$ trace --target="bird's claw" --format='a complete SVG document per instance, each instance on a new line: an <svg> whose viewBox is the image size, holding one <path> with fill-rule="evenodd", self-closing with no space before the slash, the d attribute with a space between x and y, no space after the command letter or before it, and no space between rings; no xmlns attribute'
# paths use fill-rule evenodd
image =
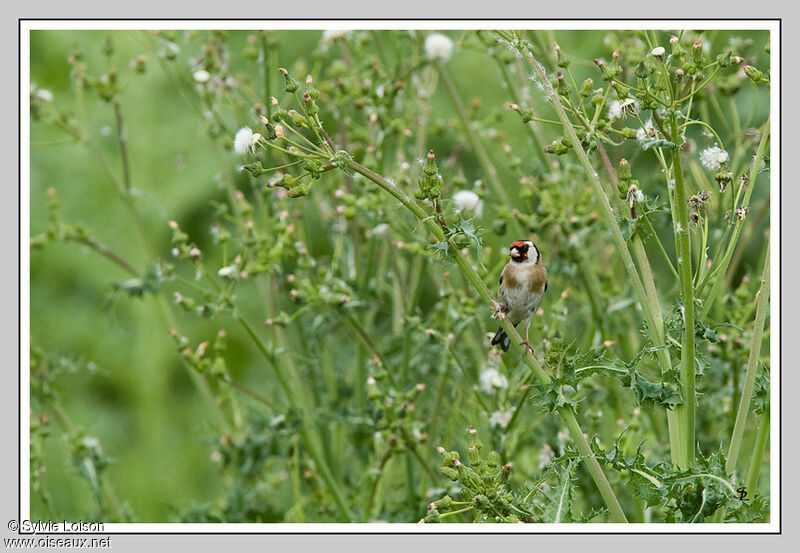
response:
<svg viewBox="0 0 800 553"><path fill-rule="evenodd" d="M521 342L520 345L524 347L523 350L523 355L529 353L533 354L534 352L533 348L532 348L527 340Z"/></svg>
<svg viewBox="0 0 800 553"><path fill-rule="evenodd" d="M497 302L493 302L493 318L501 320L506 318L507 312L506 308Z"/></svg>

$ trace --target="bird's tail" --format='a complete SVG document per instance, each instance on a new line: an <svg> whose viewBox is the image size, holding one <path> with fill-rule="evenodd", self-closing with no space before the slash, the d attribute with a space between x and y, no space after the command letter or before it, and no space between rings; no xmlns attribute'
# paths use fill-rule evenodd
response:
<svg viewBox="0 0 800 553"><path fill-rule="evenodd" d="M506 352L510 345L510 339L508 335L505 331L501 325L492 340L491 345L495 345L500 344L503 351Z"/></svg>

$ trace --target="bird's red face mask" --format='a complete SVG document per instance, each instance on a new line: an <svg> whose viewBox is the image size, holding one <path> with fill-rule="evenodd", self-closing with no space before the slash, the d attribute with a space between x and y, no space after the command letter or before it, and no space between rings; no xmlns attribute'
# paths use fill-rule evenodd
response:
<svg viewBox="0 0 800 553"><path fill-rule="evenodd" d="M524 261L528 259L528 255L529 245L524 241L516 241L511 244L510 249L509 255L513 261L520 262Z"/></svg>

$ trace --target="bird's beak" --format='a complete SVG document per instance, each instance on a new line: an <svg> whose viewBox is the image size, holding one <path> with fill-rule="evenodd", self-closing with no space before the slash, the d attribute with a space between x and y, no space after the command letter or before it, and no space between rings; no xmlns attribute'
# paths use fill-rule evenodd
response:
<svg viewBox="0 0 800 553"><path fill-rule="evenodd" d="M518 248L515 247L510 249L510 255L512 258L517 257L519 256L519 252Z"/></svg>

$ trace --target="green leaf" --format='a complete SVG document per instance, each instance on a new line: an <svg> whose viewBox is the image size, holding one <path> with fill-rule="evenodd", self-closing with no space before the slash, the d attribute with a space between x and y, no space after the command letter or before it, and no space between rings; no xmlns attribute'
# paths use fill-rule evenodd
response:
<svg viewBox="0 0 800 553"><path fill-rule="evenodd" d="M735 516L737 511L742 508L742 501L738 499L737 487L725 469L725 455L719 450L705 457L700 455L688 469L677 469L670 463L659 463L655 465L648 465L641 451L641 444L633 458L626 458L621 448L621 434L617 439L613 449L607 453L595 441L592 445L593 452L599 461L618 470L627 471L630 476L630 485L635 495L646 501L648 506L660 505L666 509L666 519L670 522L702 522L721 508Z"/></svg>
<svg viewBox="0 0 800 553"><path fill-rule="evenodd" d="M678 145L673 142L663 139L653 138L649 138L651 139L646 139L641 142L643 150L648 150L654 148L677 149Z"/></svg>
<svg viewBox="0 0 800 553"><path fill-rule="evenodd" d="M428 246L440 259L447 260L451 259L451 256L449 246L449 242L446 240L442 240Z"/></svg>
<svg viewBox="0 0 800 553"><path fill-rule="evenodd" d="M752 400L752 408L754 413L759 415L765 412L769 407L769 402L770 382L769 378L765 373L765 369L763 366L759 366L755 381L755 388Z"/></svg>
<svg viewBox="0 0 800 553"><path fill-rule="evenodd" d="M571 459L561 471L556 469L556 473L558 478L557 484L553 487L545 494L547 503L541 518L541 522L559 523L572 522L572 518L570 510L573 489L575 478L575 468L577 465L577 460Z"/></svg>

